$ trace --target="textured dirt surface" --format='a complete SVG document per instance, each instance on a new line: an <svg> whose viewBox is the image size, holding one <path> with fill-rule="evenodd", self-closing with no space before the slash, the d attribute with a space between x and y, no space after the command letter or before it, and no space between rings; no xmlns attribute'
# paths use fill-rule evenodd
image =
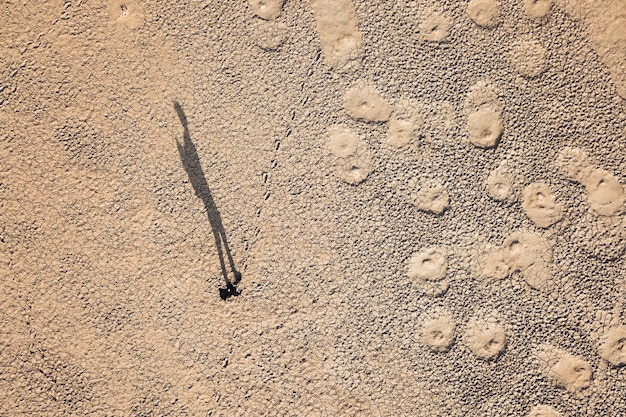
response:
<svg viewBox="0 0 626 417"><path fill-rule="evenodd" d="M622 0L549 0L393 1L327 0L61 1L4 1L0 7L0 416L618 416L626 409L626 214L626 3Z"/></svg>

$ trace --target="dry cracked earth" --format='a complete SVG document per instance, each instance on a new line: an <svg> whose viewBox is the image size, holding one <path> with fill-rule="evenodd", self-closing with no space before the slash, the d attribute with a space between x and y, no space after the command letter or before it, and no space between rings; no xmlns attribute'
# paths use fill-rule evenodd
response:
<svg viewBox="0 0 626 417"><path fill-rule="evenodd" d="M194 0L167 2L148 0L52 0L45 2L2 0L0 8L0 416L526 416L530 417L619 416L626 410L626 4L625 0L385 0Z"/></svg>

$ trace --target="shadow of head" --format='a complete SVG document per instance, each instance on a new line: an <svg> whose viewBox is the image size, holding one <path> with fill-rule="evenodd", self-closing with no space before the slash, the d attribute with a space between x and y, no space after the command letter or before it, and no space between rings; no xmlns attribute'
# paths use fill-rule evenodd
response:
<svg viewBox="0 0 626 417"><path fill-rule="evenodd" d="M187 128L187 119L185 114L181 106L177 101L173 101L173 105L180 121L183 126Z"/></svg>

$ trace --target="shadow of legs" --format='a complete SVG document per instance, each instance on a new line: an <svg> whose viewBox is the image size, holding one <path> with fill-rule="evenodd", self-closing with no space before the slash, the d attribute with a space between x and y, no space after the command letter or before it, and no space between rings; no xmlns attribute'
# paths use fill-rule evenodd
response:
<svg viewBox="0 0 626 417"><path fill-rule="evenodd" d="M202 168L195 146L191 140L185 113L179 103L173 102L174 107L181 123L184 129L182 145L177 139L177 146L183 166L188 176L195 193L202 201L205 207L209 221L211 225L220 262L221 270L226 284L226 288L220 288L220 297L225 300L231 296L237 296L241 293L236 286L241 281L241 274L236 268L222 223L220 214L215 204L207 181ZM228 260L229 266L233 275L233 280L229 278L224 257L224 252Z"/></svg>

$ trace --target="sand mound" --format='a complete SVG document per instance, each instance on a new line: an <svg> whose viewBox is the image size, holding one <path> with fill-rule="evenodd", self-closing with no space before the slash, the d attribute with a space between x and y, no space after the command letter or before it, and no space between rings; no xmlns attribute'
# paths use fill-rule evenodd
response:
<svg viewBox="0 0 626 417"><path fill-rule="evenodd" d="M418 26L420 35L425 41L434 42L441 42L445 40L449 33L451 25L451 21L450 17L442 13L431 11L428 16L421 21Z"/></svg>
<svg viewBox="0 0 626 417"><path fill-rule="evenodd" d="M559 153L555 161L555 165L556 169L569 179L582 184L583 182L593 168L593 165L586 150L582 148L574 147L564 147Z"/></svg>
<svg viewBox="0 0 626 417"><path fill-rule="evenodd" d="M500 280L506 278L509 274L509 267L504 261L502 250L496 249L487 254L484 259L483 264L482 273L486 278L491 279Z"/></svg>
<svg viewBox="0 0 626 417"><path fill-rule="evenodd" d="M512 271L519 271L528 285L534 289L540 290L545 289L552 284L552 273L550 269L550 265L552 261L552 247L546 239L533 233L525 232L516 232L507 237L503 244L503 257L504 261Z"/></svg>
<svg viewBox="0 0 626 417"><path fill-rule="evenodd" d="M456 332L455 331L456 324L449 311L442 309L435 309L426 313L422 318L420 334L421 341L428 346L435 352L444 352L448 350L454 340Z"/></svg>
<svg viewBox="0 0 626 417"><path fill-rule="evenodd" d="M621 213L624 209L625 196L623 188L616 177L603 169L593 169L583 180L583 185L585 185L588 195L588 203L592 211L603 216L609 216Z"/></svg>
<svg viewBox="0 0 626 417"><path fill-rule="evenodd" d="M344 97L344 106L348 115L358 120L362 120L370 122L383 122L388 121L391 113L391 107L381 94L377 92L373 85L361 82L346 91Z"/></svg>
<svg viewBox="0 0 626 417"><path fill-rule="evenodd" d="M545 17L551 12L554 0L524 0L524 10L527 16L533 19L540 19Z"/></svg>
<svg viewBox="0 0 626 417"><path fill-rule="evenodd" d="M538 405L533 407L527 416L528 417L561 417L561 414L552 407L545 405Z"/></svg>
<svg viewBox="0 0 626 417"><path fill-rule="evenodd" d="M503 246L504 250L503 255L505 262L513 269L519 271L523 270L539 262L551 262L552 258L552 248L546 239L536 234L528 232L515 232L505 239Z"/></svg>
<svg viewBox="0 0 626 417"><path fill-rule="evenodd" d="M262 19L267 20L273 20L278 17L282 10L284 0L249 0L250 9L254 14Z"/></svg>
<svg viewBox="0 0 626 417"><path fill-rule="evenodd" d="M608 329L601 335L598 347L598 352L601 357L610 363L615 366L621 366L626 364L626 326L616 326Z"/></svg>
<svg viewBox="0 0 626 417"><path fill-rule="evenodd" d="M491 148L496 146L501 135L503 127L501 113L491 108L484 108L469 114L467 121L467 127L470 142L477 147L482 148Z"/></svg>
<svg viewBox="0 0 626 417"><path fill-rule="evenodd" d="M463 104L463 108L466 115L473 113L482 109L492 109L500 113L503 109L503 102L499 99L497 89L490 80L480 80L470 86Z"/></svg>
<svg viewBox="0 0 626 417"><path fill-rule="evenodd" d="M474 355L481 359L492 360L498 357L506 346L507 339L505 329L498 318L496 314L491 314L484 318L474 318L468 323L465 338L465 342Z"/></svg>
<svg viewBox="0 0 626 417"><path fill-rule="evenodd" d="M287 39L288 27L285 23L276 21L269 21L258 18L254 18L250 24L249 33L250 36L257 46L266 51L276 51L282 46Z"/></svg>
<svg viewBox="0 0 626 417"><path fill-rule="evenodd" d="M526 187L523 193L523 199L522 206L529 218L539 227L546 228L561 220L563 215L563 208L561 204L557 203L554 194L548 185L544 182L539 181L531 184Z"/></svg>
<svg viewBox="0 0 626 417"><path fill-rule="evenodd" d="M445 251L438 247L430 247L432 248L427 248L413 255L409 262L409 278L413 280L426 281L437 281L444 278L447 268L447 255Z"/></svg>
<svg viewBox="0 0 626 417"><path fill-rule="evenodd" d="M470 18L479 26L486 28L492 28L496 26L500 23L500 16L501 8L499 2L495 0L471 0L467 7L467 12Z"/></svg>
<svg viewBox="0 0 626 417"><path fill-rule="evenodd" d="M310 4L313 10L317 24L317 27L326 63L331 67L339 69L347 69L357 67L360 63L363 54L362 47L363 42L361 34L358 29L354 6L350 0L311 0Z"/></svg>
<svg viewBox="0 0 626 417"><path fill-rule="evenodd" d="M436 180L426 180L419 184L415 181L411 181L409 185L414 190L411 195L412 203L420 210L439 215L445 211L449 206L449 195L447 190L442 183Z"/></svg>
<svg viewBox="0 0 626 417"><path fill-rule="evenodd" d="M502 280L508 277L510 273L509 267L504 261L502 248L496 246L489 243L483 242L478 237L478 241L474 246L467 254L469 260L471 272L471 276L484 283Z"/></svg>
<svg viewBox="0 0 626 417"><path fill-rule="evenodd" d="M118 25L123 26L129 29L138 29L143 24L145 19L143 7L139 5L137 1L133 0L112 0L109 4L109 11L110 21Z"/></svg>
<svg viewBox="0 0 626 417"><path fill-rule="evenodd" d="M512 66L517 72L523 76L531 78L539 75L546 70L548 65L546 55L546 50L539 41L530 38L526 38L515 43L510 52L509 57Z"/></svg>
<svg viewBox="0 0 626 417"><path fill-rule="evenodd" d="M554 0L524 0L524 10L528 17L535 19L540 19L546 17L550 12L553 6Z"/></svg>
<svg viewBox="0 0 626 417"><path fill-rule="evenodd" d="M346 158L356 153L357 147L362 141L358 135L350 129L344 126L336 125L328 128L328 149L332 155L342 158Z"/></svg>
<svg viewBox="0 0 626 417"><path fill-rule="evenodd" d="M447 254L442 248L436 247L426 248L415 254L409 259L408 266L408 277L414 286L426 294L435 296L443 294L448 288L449 284L445 278L448 266L447 261Z"/></svg>
<svg viewBox="0 0 626 417"><path fill-rule="evenodd" d="M388 124L389 129L387 141L387 144L396 148L400 148L405 146L417 139L419 133L419 129L423 127L424 122L422 106L417 101L405 99L400 101L394 105L394 109Z"/></svg>
<svg viewBox="0 0 626 417"><path fill-rule="evenodd" d="M368 151L358 152L358 155L352 155L346 158L338 158L337 165L339 178L347 183L355 185L359 184L365 180L372 171L373 167L371 153Z"/></svg>
<svg viewBox="0 0 626 417"><path fill-rule="evenodd" d="M487 181L487 189L490 196L497 201L509 201L514 199L514 184L515 176L506 165L502 165L490 172Z"/></svg>
<svg viewBox="0 0 626 417"><path fill-rule="evenodd" d="M414 204L418 209L435 214L442 214L449 206L449 198L448 193L444 186L437 182L423 184L415 195Z"/></svg>
<svg viewBox="0 0 626 417"><path fill-rule="evenodd" d="M554 287L553 276L550 265L538 262L521 271L521 274L527 284L533 289L543 291L549 291Z"/></svg>
<svg viewBox="0 0 626 417"><path fill-rule="evenodd" d="M389 130L387 144L393 147L400 148L408 145L415 136L416 130L416 124L408 120L394 117L389 121Z"/></svg>
<svg viewBox="0 0 626 417"><path fill-rule="evenodd" d="M626 99L626 57L623 52L626 46L626 14L621 0L584 0L582 1L567 1L563 2L566 7L567 12L579 19L583 20L587 27L592 44L602 62L609 70L617 91L622 99Z"/></svg>
<svg viewBox="0 0 626 417"><path fill-rule="evenodd" d="M544 345L537 351L537 356L541 364L541 369L543 373L550 381L553 385L562 387L571 392L579 392L589 387L592 379L592 369L590 364L582 358L571 354L563 350L550 345Z"/></svg>

